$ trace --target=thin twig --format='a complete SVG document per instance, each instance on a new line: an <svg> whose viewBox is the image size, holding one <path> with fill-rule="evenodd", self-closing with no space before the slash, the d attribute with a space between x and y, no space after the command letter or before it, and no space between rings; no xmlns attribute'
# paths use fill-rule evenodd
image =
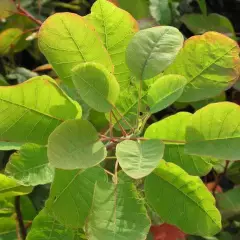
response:
<svg viewBox="0 0 240 240"><path fill-rule="evenodd" d="M15 197L15 206L16 216L17 214L16 218L18 223L19 229L22 239L23 240L25 240L27 235L27 233L24 223L22 214L21 210L20 201L20 196L16 196L18 197Z"/></svg>
<svg viewBox="0 0 240 240"><path fill-rule="evenodd" d="M127 133L126 132L118 120L116 116L112 110L112 114L119 127L120 128L123 135L126 136L127 136Z"/></svg>

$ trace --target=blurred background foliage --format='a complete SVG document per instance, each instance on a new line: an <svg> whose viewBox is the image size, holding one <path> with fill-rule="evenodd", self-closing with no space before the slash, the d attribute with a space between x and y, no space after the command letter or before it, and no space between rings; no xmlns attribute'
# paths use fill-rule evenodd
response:
<svg viewBox="0 0 240 240"><path fill-rule="evenodd" d="M89 13L94 0L64 0L60 1L54 0L0 0L0 86L4 86L18 84L23 82L30 78L38 75L47 74L54 78L60 83L59 79L38 49L37 40L37 34L40 23L48 17L56 12L63 12L67 11L76 13L84 16ZM171 25L179 28L186 38L197 34L201 34L207 31L215 31L220 32L230 37L239 42L240 30L240 23L239 19L240 7L240 0L109 0L130 13L138 20L140 29L161 25ZM240 160L231 164L225 160L221 164L217 165L208 175L202 178L203 180L216 197L217 205L221 212L223 217L223 224L224 228L222 232L216 236L211 238L203 238L192 236L187 236L183 233L174 227L166 224L159 224L159 219L153 222L157 225L152 227L152 231L149 235L149 239L162 240L175 240L179 239L200 240L204 239L209 240L240 240ZM173 113L180 111L187 111L192 112L212 102L216 102L224 100L231 101L240 104L240 82L238 81L234 87L215 98L189 104L177 103L152 117L151 121L157 121ZM49 185L37 186L32 193L28 196L21 198L22 204L22 209L25 223L29 225L38 212L42 209L44 202L48 195ZM13 199L7 202L0 200L0 240L15 240L16 230L14 216L15 212L13 203ZM104 116L95 112L90 112L89 117L100 130L107 122ZM0 172L3 171L9 157L14 152L7 149L0 151ZM1 232L9 233L2 236ZM10 216L13 218L5 218Z"/></svg>

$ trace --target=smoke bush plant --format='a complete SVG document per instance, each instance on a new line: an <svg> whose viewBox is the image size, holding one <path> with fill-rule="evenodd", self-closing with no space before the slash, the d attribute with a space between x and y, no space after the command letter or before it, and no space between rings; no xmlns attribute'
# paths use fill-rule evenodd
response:
<svg viewBox="0 0 240 240"><path fill-rule="evenodd" d="M97 0L88 16L82 17L72 13L57 13L48 18L41 27L38 36L40 49L62 81L61 87L49 76L39 76L13 87L1 87L0 95L1 103L0 127L1 148L20 150L13 154L5 170L8 176L1 174L0 187L1 197L10 197L29 193L34 186L51 183L50 194L44 208L34 220L26 240L44 239L135 240L146 239L152 221L148 215L149 211L155 211L163 221L177 226L186 233L203 236L211 236L221 231L221 216L215 205L215 200L199 177L207 174L218 161L225 160L234 161L240 159L240 107L234 103L226 102L212 103L200 109L194 113L182 112L169 116L148 126L147 120L154 114L170 106L176 101L186 103L213 98L232 86L239 77L239 47L232 39L213 31L185 40L181 33L174 27L162 26L138 31L137 22L126 12L105 0ZM78 97L73 99L66 94L63 89L75 91ZM81 103L92 113L82 112ZM109 123L102 124L105 116Z"/></svg>

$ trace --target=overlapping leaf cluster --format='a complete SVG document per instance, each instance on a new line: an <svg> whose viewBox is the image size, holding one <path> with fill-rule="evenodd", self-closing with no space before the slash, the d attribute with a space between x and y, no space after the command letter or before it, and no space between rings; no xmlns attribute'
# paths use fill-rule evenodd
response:
<svg viewBox="0 0 240 240"><path fill-rule="evenodd" d="M181 112L148 126L146 124L151 115L164 109L176 102L200 101L215 97L233 85L239 76L239 47L233 40L219 33L211 32L190 38L184 43L184 36L174 27L162 26L138 31L137 23L131 15L105 0L97 0L88 16L83 17L70 13L57 13L48 18L41 27L39 33L39 47L63 83L75 91L96 116L106 117L109 122L109 127L98 132L94 122L82 118L82 109L78 102L67 95L54 80L47 76L36 77L16 86L0 88L0 138L3 147L10 149L20 149L11 158L6 167L6 175L1 175L0 188L0 200L15 196L29 193L34 186L51 183L50 195L44 208L34 220L27 240L46 239L116 239L145 240L150 227L149 207L157 213L163 221L177 226L186 233L203 236L212 236L221 230L221 215L215 205L215 199L207 189L199 177L207 174L215 163L226 159L233 161L240 159L240 107L231 102L222 102L210 104L193 114ZM115 159L115 169L106 168L109 159ZM118 163L123 171L118 172Z"/></svg>

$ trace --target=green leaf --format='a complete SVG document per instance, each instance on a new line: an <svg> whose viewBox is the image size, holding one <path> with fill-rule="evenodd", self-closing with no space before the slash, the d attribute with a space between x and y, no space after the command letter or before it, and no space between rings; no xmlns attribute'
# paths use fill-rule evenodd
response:
<svg viewBox="0 0 240 240"><path fill-rule="evenodd" d="M29 193L32 191L32 187L23 186L17 183L16 180L10 178L2 174L0 174L0 199L2 199L8 197L24 195Z"/></svg>
<svg viewBox="0 0 240 240"><path fill-rule="evenodd" d="M198 3L201 10L203 14L203 15L207 15L207 9L206 0L197 0Z"/></svg>
<svg viewBox="0 0 240 240"><path fill-rule="evenodd" d="M31 229L27 236L26 240L37 240L41 239L56 240L56 239L61 240L75 240L74 233L72 230L66 228L54 219L54 217L44 208L37 216L34 220L32 224Z"/></svg>
<svg viewBox="0 0 240 240"><path fill-rule="evenodd" d="M232 182L236 184L240 184L240 163L238 160L237 162L233 162L233 164L227 169L227 173L226 174L228 179L232 181Z"/></svg>
<svg viewBox="0 0 240 240"><path fill-rule="evenodd" d="M230 190L224 193L219 193L216 195L216 199L218 203L218 207L221 213L224 220L234 219L235 218L240 216L240 205L239 201L240 197L240 188L238 187L235 188Z"/></svg>
<svg viewBox="0 0 240 240"><path fill-rule="evenodd" d="M169 0L160 0L162 1L156 0L150 0L150 7L149 5L150 12L153 18L162 25L171 25L172 21L172 14L170 6Z"/></svg>
<svg viewBox="0 0 240 240"><path fill-rule="evenodd" d="M20 29L16 28L10 28L5 30L0 33L0 56L8 55L11 51L14 52L14 48L20 39L23 32Z"/></svg>
<svg viewBox="0 0 240 240"><path fill-rule="evenodd" d="M11 15L15 12L17 12L16 4L11 0L1 0L0 5L0 19L2 18L6 18Z"/></svg>
<svg viewBox="0 0 240 240"><path fill-rule="evenodd" d="M214 31L226 34L230 37L235 37L235 33L234 28L232 24L229 19L224 16L217 14L214 13L207 16L206 16L199 14L186 14L181 17L181 20L188 28L191 31L195 34L202 34L208 31Z"/></svg>
<svg viewBox="0 0 240 240"><path fill-rule="evenodd" d="M164 144L159 140L154 139L152 140L141 141L137 142L132 140L126 140L118 144L116 148L116 156L118 160L121 167L126 174L135 179L143 178L148 175L156 168L163 156L164 152Z"/></svg>
<svg viewBox="0 0 240 240"><path fill-rule="evenodd" d="M199 177L191 176L175 164L161 161L159 167L150 175L145 179L145 189L146 199L164 221L167 223L175 225L181 229L184 233L203 236L213 236L221 230L221 216L216 207L215 206L215 200L211 193L208 190Z"/></svg>
<svg viewBox="0 0 240 240"><path fill-rule="evenodd" d="M130 125L131 127L135 126L138 116L137 117L138 107L139 98L138 94L138 90L135 86L131 86L120 92L120 94L115 106L116 106L112 111L114 116L116 117L112 118L112 123L114 127L114 128L119 129L119 124L121 124L122 125L124 129L131 129ZM142 91L141 103L142 107L143 108L144 108L146 101L146 97L147 93L146 91ZM110 119L109 114L106 114L106 118L110 121ZM143 113L148 111L145 109L141 109Z"/></svg>
<svg viewBox="0 0 240 240"><path fill-rule="evenodd" d="M187 128L186 133L186 137L187 143L185 147L185 151L190 154L214 157L225 160L239 160L240 158L239 143L240 145L240 107L234 103L226 102L216 103L210 104L203 108L199 110L193 115L192 119Z"/></svg>
<svg viewBox="0 0 240 240"><path fill-rule="evenodd" d="M119 85L116 79L103 65L94 63L86 63L76 66L73 70L73 74L72 79L77 91L82 99L91 107L96 110L100 112L109 112L114 106L119 94Z"/></svg>
<svg viewBox="0 0 240 240"><path fill-rule="evenodd" d="M39 77L35 77L21 84L7 87L0 87L0 109L1 113L0 118L0 141L19 143L24 143L29 142L39 144L46 144L49 134L63 121L68 119L81 118L81 107L74 101L69 98L57 85L49 76L39 76Z"/></svg>
<svg viewBox="0 0 240 240"><path fill-rule="evenodd" d="M16 219L15 221L14 217L0 217L0 240L17 240L16 231Z"/></svg>
<svg viewBox="0 0 240 240"><path fill-rule="evenodd" d="M46 203L46 206L49 211L52 211L54 216L58 221L66 226L73 228L80 228L84 226L87 217L91 208L91 203L92 201L95 183L97 181L107 181L107 177L103 169L99 167L95 167L90 169L84 170L75 170L69 171L57 169L56 171L54 180L51 189L50 196Z"/></svg>
<svg viewBox="0 0 240 240"><path fill-rule="evenodd" d="M125 52L128 45L134 34L134 33L138 31L138 25L135 19L127 12L117 7L113 4L105 0L97 0L93 5L91 9L91 14L86 16L85 18L92 23L99 35L111 57L114 68L114 73L122 89L123 88L128 87L130 80L130 72L127 67L125 57Z"/></svg>
<svg viewBox="0 0 240 240"><path fill-rule="evenodd" d="M151 113L155 113L164 109L174 103L181 95L187 82L187 81L184 76L174 75L166 75L161 77L156 81L152 84L148 92L148 106L150 107L150 111Z"/></svg>
<svg viewBox="0 0 240 240"><path fill-rule="evenodd" d="M229 38L219 33L213 32L208 32L202 35L189 38L185 43L183 47L173 63L166 69L165 74L178 74L183 76L188 80L188 84L186 86L182 95L177 101L186 102L197 101L216 96L233 85L239 76L239 65L240 61L239 56L239 48L236 42Z"/></svg>
<svg viewBox="0 0 240 240"><path fill-rule="evenodd" d="M167 26L160 26L139 31L133 38L129 45L127 49L126 56L127 65L134 75L140 80L145 80L153 77L157 75L167 68L174 60L179 51L182 47L183 43L183 37L179 30L173 27Z"/></svg>
<svg viewBox="0 0 240 240"><path fill-rule="evenodd" d="M142 240L146 239L149 229L150 225L150 221L147 215L143 200L139 198L137 191L133 184L129 183L115 185L110 183L98 182L95 187L93 201L91 210L90 214L86 223L86 228L87 236L89 240L97 240L101 239L108 240L119 239L117 240L127 239L131 239Z"/></svg>
<svg viewBox="0 0 240 240"><path fill-rule="evenodd" d="M39 41L39 47L41 51L45 56L63 82L71 86L72 86L71 73L72 68L81 63L88 62L94 62L103 64L109 71L113 71L113 68L110 57L107 52L95 31L81 16L73 13L56 13L48 18L42 25L39 31L38 37Z"/></svg>
<svg viewBox="0 0 240 240"><path fill-rule="evenodd" d="M172 162L176 164L182 168L191 175L203 176L207 174L212 168L212 163L216 161L216 160L206 157L195 156L184 153L184 148L185 136L186 128L191 120L192 114L185 112L180 112L176 114L168 117L164 119L149 126L146 130L144 137L154 139L166 139L165 145L164 158L167 162ZM174 141L175 139L175 143L169 141ZM179 143L176 142L179 141Z"/></svg>
<svg viewBox="0 0 240 240"><path fill-rule="evenodd" d="M107 152L105 146L99 139L98 133L92 124L86 120L68 120L63 123L53 131L49 138L48 145L48 155L49 161L51 165L57 168L66 169L71 169L88 168L96 165L100 163L107 156Z"/></svg>
<svg viewBox="0 0 240 240"><path fill-rule="evenodd" d="M53 178L54 170L49 164L47 154L47 147L41 146L34 144L26 144L21 147L20 151L15 153L11 156L9 161L6 166L5 172L12 177L19 183L26 186L34 186L42 184L46 184L52 182Z"/></svg>
<svg viewBox="0 0 240 240"><path fill-rule="evenodd" d="M19 150L23 144L24 143L9 142L0 142L0 150L6 151L13 150Z"/></svg>
<svg viewBox="0 0 240 240"><path fill-rule="evenodd" d="M138 20L141 19L149 17L148 4L149 6L148 0L137 0L133 1L125 0L117 0L117 3L118 1L120 7L130 13L134 18Z"/></svg>

